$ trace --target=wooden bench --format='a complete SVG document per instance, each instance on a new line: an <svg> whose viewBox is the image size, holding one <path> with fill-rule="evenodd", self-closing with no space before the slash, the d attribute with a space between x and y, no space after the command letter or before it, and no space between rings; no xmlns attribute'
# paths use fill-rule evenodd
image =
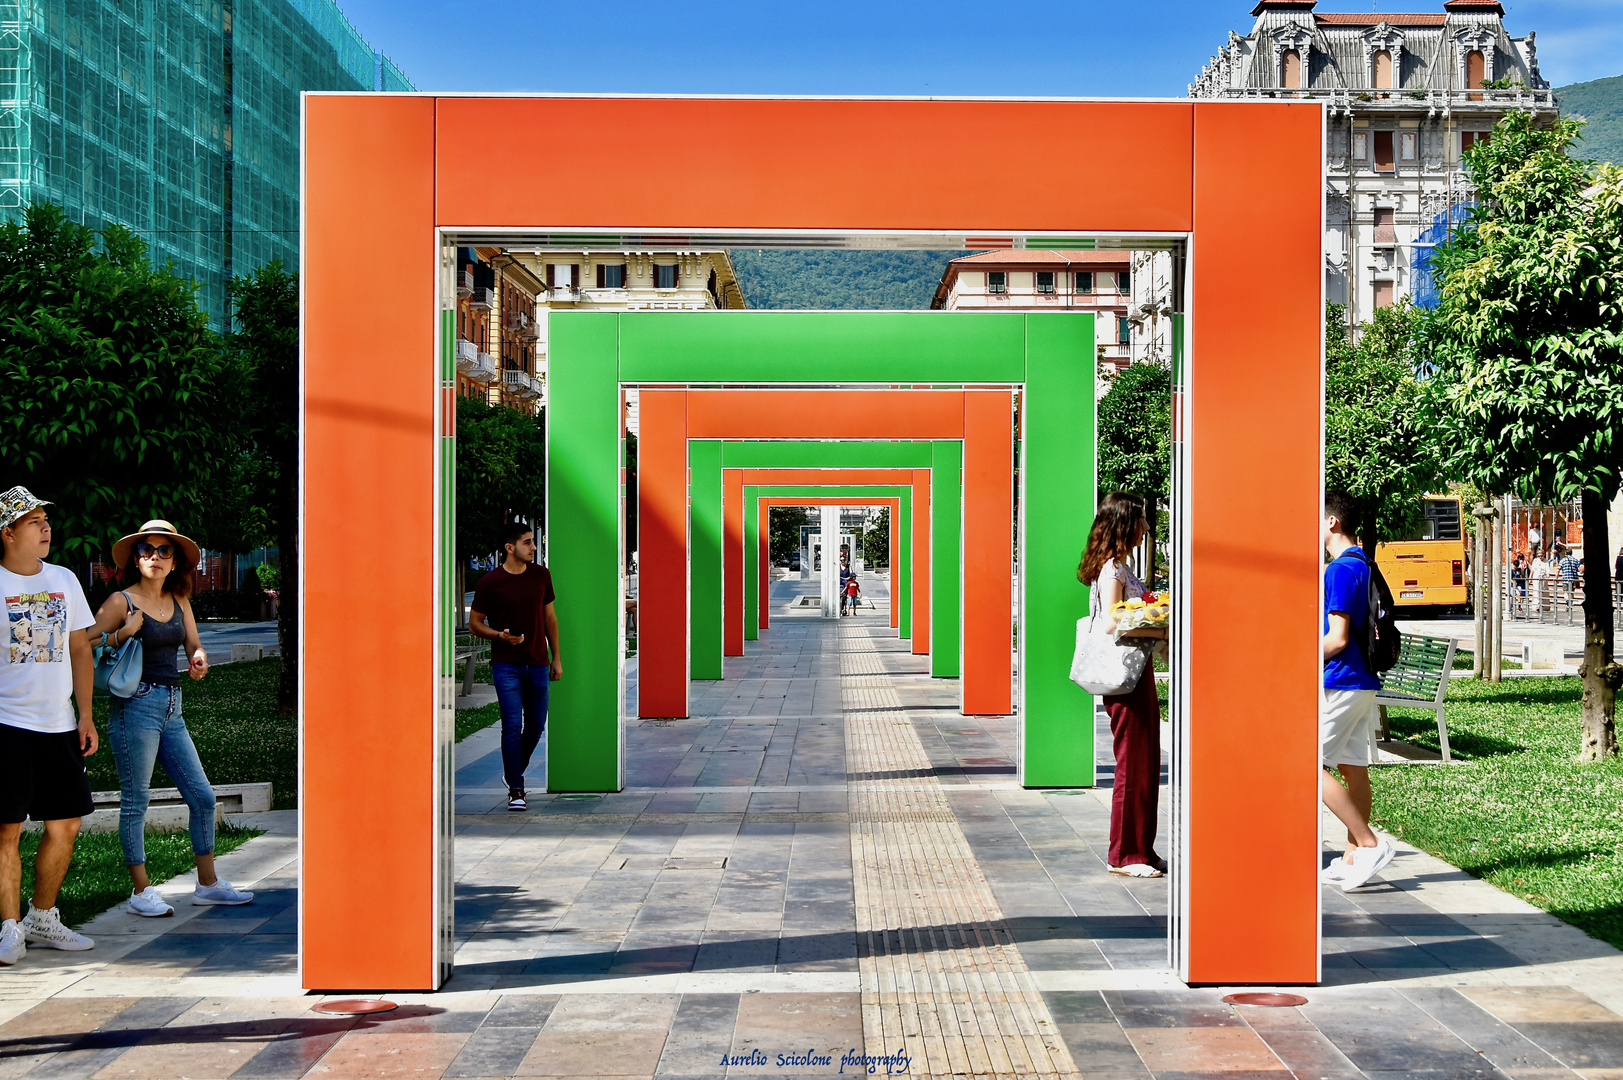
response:
<svg viewBox="0 0 1623 1080"><path fill-rule="evenodd" d="M1442 762L1451 762L1451 755L1444 715L1444 699L1457 645L1454 639L1404 633L1402 637L1402 646L1398 664L1381 676L1382 688L1377 694L1376 705L1433 711L1436 717Z"/></svg>
<svg viewBox="0 0 1623 1080"><path fill-rule="evenodd" d="M458 696L466 696L471 694L473 690L475 669L478 663L488 661L489 649L483 639L476 639L469 635L457 636L453 663L461 663L465 664L461 690Z"/></svg>

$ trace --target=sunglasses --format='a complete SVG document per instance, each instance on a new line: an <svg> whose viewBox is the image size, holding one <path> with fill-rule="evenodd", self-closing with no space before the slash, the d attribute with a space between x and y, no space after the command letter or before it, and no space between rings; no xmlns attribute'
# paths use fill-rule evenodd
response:
<svg viewBox="0 0 1623 1080"><path fill-rule="evenodd" d="M133 546L138 557L148 557L171 558L174 553L174 547L168 543L156 545L142 541Z"/></svg>

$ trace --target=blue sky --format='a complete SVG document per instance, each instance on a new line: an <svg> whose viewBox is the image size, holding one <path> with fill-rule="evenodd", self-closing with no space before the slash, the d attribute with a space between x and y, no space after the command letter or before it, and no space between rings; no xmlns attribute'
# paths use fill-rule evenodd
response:
<svg viewBox="0 0 1623 1080"><path fill-rule="evenodd" d="M1057 0L1035 3L892 0L637 0L536 3L510 0L338 0L348 16L374 46L391 56L421 89L435 91L506 91L972 95L1179 96L1231 29L1249 30L1251 0ZM1505 5L1512 34L1537 30L1541 72L1555 85L1623 74L1623 0L1512 0ZM1321 0L1318 11L1441 11L1442 0Z"/></svg>

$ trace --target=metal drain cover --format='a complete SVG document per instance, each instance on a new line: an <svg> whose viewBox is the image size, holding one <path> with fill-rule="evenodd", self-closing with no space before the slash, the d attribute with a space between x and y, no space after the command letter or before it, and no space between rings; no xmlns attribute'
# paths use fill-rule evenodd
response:
<svg viewBox="0 0 1623 1080"><path fill-rule="evenodd" d="M324 1002L313 1006L313 1011L341 1015L364 1015L390 1011L398 1008L396 1003L382 999L342 999Z"/></svg>
<svg viewBox="0 0 1623 1080"><path fill-rule="evenodd" d="M1225 1003L1266 1007L1292 1007L1307 1004L1309 999L1296 994L1273 992L1243 992L1226 995L1222 999Z"/></svg>

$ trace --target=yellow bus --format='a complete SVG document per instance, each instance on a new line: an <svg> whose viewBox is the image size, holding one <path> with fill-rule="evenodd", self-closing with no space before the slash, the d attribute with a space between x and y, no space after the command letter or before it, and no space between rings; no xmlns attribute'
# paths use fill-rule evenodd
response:
<svg viewBox="0 0 1623 1080"><path fill-rule="evenodd" d="M1427 606L1464 606L1469 601L1465 575L1465 547L1461 498L1449 495L1428 495L1423 498L1424 518L1419 536L1377 546L1376 560L1399 608Z"/></svg>

